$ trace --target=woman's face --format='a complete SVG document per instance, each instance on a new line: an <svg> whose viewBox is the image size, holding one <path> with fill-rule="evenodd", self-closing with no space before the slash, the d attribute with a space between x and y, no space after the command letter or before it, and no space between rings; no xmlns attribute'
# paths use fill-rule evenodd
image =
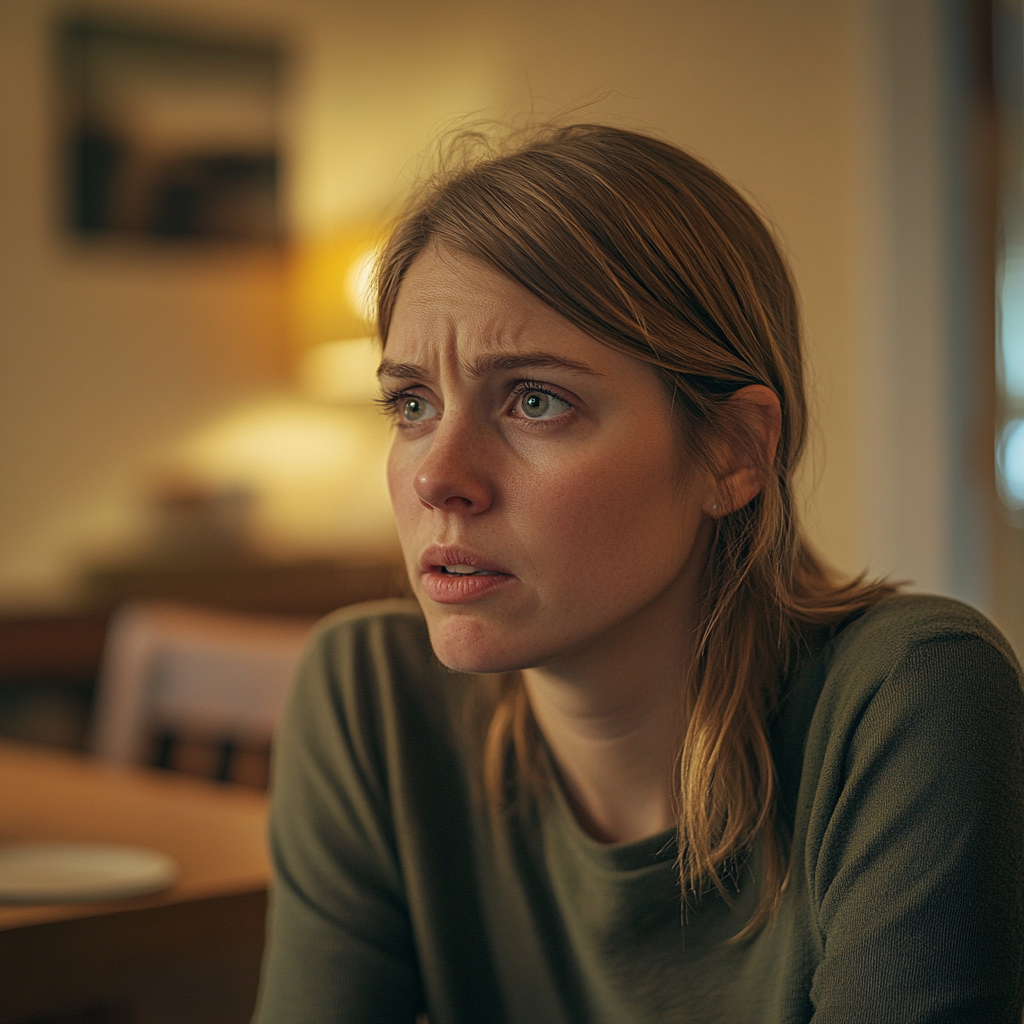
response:
<svg viewBox="0 0 1024 1024"><path fill-rule="evenodd" d="M553 667L615 641L669 603L684 615L692 603L706 552L713 483L687 464L667 394L650 366L591 339L509 278L472 259L428 249L410 268L398 293L380 377L392 407L396 429L388 465L389 486L410 580L426 618L434 651L444 664L461 671L491 672L530 667Z"/></svg>

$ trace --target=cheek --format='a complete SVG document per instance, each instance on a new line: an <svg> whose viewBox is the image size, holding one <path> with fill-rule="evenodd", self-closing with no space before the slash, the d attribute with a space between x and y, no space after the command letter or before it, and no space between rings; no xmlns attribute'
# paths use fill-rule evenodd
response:
<svg viewBox="0 0 1024 1024"><path fill-rule="evenodd" d="M581 580L607 570L610 562L617 572L630 564L665 558L673 545L684 544L697 520L696 502L679 483L680 470L672 448L663 458L656 453L668 447L656 445L641 450L629 444L615 453L602 452L597 457L571 459L540 474L523 476L509 491L510 518L526 549L547 559L548 567L572 568Z"/></svg>

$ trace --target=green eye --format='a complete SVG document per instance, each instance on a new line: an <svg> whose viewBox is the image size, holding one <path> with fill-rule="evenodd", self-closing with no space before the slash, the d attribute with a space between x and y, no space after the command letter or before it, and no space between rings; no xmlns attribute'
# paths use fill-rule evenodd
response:
<svg viewBox="0 0 1024 1024"><path fill-rule="evenodd" d="M542 392L533 391L526 394L522 401L522 408L525 415L530 418L539 419L544 417L549 411L552 404L550 396Z"/></svg>
<svg viewBox="0 0 1024 1024"><path fill-rule="evenodd" d="M414 393L399 393L391 395L385 395L382 404L399 427L411 426L429 422L438 418L440 414L438 410L431 401Z"/></svg>

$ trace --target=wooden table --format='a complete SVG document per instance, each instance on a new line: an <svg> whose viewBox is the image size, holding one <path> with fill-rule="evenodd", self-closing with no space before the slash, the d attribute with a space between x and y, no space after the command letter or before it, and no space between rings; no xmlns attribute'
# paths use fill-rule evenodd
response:
<svg viewBox="0 0 1024 1024"><path fill-rule="evenodd" d="M269 869L265 845L266 797L256 792L144 769L108 768L75 756L0 742L0 841L88 841L128 843L164 851L179 863L182 875L172 888L155 896L99 903L0 907L0 1024L52 1019L127 1024L232 1024L250 1019L258 976Z"/></svg>

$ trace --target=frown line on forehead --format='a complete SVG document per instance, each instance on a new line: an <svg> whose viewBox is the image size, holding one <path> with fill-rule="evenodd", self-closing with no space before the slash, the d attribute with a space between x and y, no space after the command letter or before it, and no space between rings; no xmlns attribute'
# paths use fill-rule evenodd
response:
<svg viewBox="0 0 1024 1024"><path fill-rule="evenodd" d="M464 372L472 378L481 378L492 373L527 368L550 369L565 369L598 377L605 375L585 363L543 352L529 352L514 354L488 354L463 365ZM425 367L414 363L398 362L383 358L377 372L380 378L386 377L394 379L416 379L430 376L430 371Z"/></svg>

